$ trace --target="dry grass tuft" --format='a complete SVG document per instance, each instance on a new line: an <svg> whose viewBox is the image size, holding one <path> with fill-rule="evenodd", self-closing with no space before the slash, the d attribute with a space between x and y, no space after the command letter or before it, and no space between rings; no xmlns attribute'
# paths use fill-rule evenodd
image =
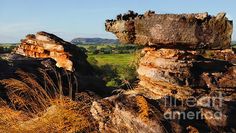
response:
<svg viewBox="0 0 236 133"><path fill-rule="evenodd" d="M94 123L94 120L90 112L90 107L94 99L86 93L81 93L77 95L79 101L73 101L68 97L62 96L60 92L62 88L57 86L49 76L45 72L44 79L46 84L43 88L37 81L34 75L32 75L20 70L16 71L16 78L12 78L0 80L0 85L4 87L7 99L0 99L0 133L11 132L25 132L23 133L32 132L69 132L89 132L96 131L97 123ZM50 89L49 86L54 86L54 87Z"/></svg>
<svg viewBox="0 0 236 133"><path fill-rule="evenodd" d="M6 90L6 94L10 102L9 105L13 108L18 110L22 110L31 113L37 113L47 108L49 105L52 98L46 91L46 90L39 85L36 80L33 79L32 76L28 75L28 74L21 71L17 71L18 75L21 78L19 79L12 79L14 78L0 80L0 84L3 85Z"/></svg>
<svg viewBox="0 0 236 133"><path fill-rule="evenodd" d="M141 96L137 96L136 99L137 104L139 107L139 117L145 122L149 121L148 120L149 114L149 107L147 102L145 98Z"/></svg>
<svg viewBox="0 0 236 133"><path fill-rule="evenodd" d="M26 113L21 111L17 111L7 107L1 108L0 109L0 132L54 132L80 132L84 131L84 132L92 130L92 126L94 126L86 115L82 115L87 110L83 110L83 113L81 113L82 110L77 110L73 108L78 107L80 107L79 103L72 101L68 99L55 99L54 101L53 99L51 106L49 107L44 111L34 116L30 116Z"/></svg>

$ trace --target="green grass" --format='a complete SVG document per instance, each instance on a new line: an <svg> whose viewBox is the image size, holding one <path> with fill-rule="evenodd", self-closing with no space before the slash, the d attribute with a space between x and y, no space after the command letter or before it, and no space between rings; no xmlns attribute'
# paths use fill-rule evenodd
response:
<svg viewBox="0 0 236 133"><path fill-rule="evenodd" d="M98 55L89 54L89 56L88 54L89 58L93 57L99 62L96 64L100 65L98 66L108 64L111 65L121 65L123 66L132 64L134 61L135 54L96 54Z"/></svg>

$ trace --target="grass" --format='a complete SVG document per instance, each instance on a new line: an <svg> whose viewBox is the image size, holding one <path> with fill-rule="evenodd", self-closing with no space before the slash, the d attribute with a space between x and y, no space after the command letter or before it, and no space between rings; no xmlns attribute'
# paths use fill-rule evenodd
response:
<svg viewBox="0 0 236 133"><path fill-rule="evenodd" d="M130 64L133 63L133 62L135 58L135 54L99 54L95 55L92 54L88 55L90 59L92 57L94 58L98 61L97 63L99 66L108 64L111 65L120 65L125 66Z"/></svg>
<svg viewBox="0 0 236 133"><path fill-rule="evenodd" d="M106 83L106 86L116 88L132 88L133 83L135 83L137 75L136 70L137 64L138 64L137 60L139 55L139 52L133 52L135 53L125 54L99 54L93 55L95 54L89 54L88 56L88 60L90 64L92 64L97 72L98 76L103 79Z"/></svg>
<svg viewBox="0 0 236 133"><path fill-rule="evenodd" d="M77 132L90 132L97 129L96 128L97 123L93 119L90 113L90 107L94 99L85 93L79 93L75 95L81 100L72 101L69 97L63 96L59 93L59 87L52 87L50 77L44 79L47 84L44 86L40 85L35 78L35 75L25 72L21 70L16 70L16 79L11 78L7 79L0 79L0 85L4 86L4 90L5 94L8 98L8 100L0 98L0 133L11 132L37 132L35 133L44 132L70 132L68 133Z"/></svg>
<svg viewBox="0 0 236 133"><path fill-rule="evenodd" d="M94 130L95 126L94 120L90 120L92 116L88 116L90 115L90 103L87 107L84 103L81 103L84 101L79 102L75 102L65 98L66 99L52 99L51 104L46 110L34 115L35 116L29 116L26 112L12 109L6 106L7 107L1 107L0 110L0 132L23 132L21 133L28 132L33 132L37 133L44 132L66 132L70 133L79 132L89 132L93 130Z"/></svg>

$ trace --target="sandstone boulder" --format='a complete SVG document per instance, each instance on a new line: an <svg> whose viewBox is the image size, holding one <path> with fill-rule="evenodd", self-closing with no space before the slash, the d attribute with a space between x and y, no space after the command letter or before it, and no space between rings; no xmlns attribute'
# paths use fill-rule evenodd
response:
<svg viewBox="0 0 236 133"><path fill-rule="evenodd" d="M21 40L21 44L16 48L14 52L21 55L30 57L35 58L51 58L55 60L56 62L56 66L60 68L63 68L69 71L73 71L79 68L77 68L79 63L80 65L80 69L83 69L83 66L81 62L83 62L86 66L86 60L87 56L76 46L70 43L65 41L58 37L52 34L45 32L39 32L34 35L32 34L27 35L26 38Z"/></svg>
<svg viewBox="0 0 236 133"><path fill-rule="evenodd" d="M207 13L189 14L155 14L155 12L151 11L146 12L144 15L140 15L131 11L126 14L122 15L118 15L116 20L107 20L105 26L106 24L106 30L115 34L121 43L130 44L136 44L150 46L154 46L171 48L175 48L204 49L225 49L230 47L231 41L231 37L233 29L232 21L227 20L225 13L220 13L216 16L211 16Z"/></svg>

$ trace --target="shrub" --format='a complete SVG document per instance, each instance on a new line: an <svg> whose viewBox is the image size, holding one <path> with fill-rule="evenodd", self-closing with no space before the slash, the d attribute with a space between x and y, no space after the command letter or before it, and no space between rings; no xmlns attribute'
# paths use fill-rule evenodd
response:
<svg viewBox="0 0 236 133"><path fill-rule="evenodd" d="M93 57L88 57L88 59L87 59L90 64L93 65L97 65L98 61Z"/></svg>
<svg viewBox="0 0 236 133"><path fill-rule="evenodd" d="M112 79L112 80L107 82L106 86L109 87L119 87L119 85L120 87L119 82L114 79Z"/></svg>

